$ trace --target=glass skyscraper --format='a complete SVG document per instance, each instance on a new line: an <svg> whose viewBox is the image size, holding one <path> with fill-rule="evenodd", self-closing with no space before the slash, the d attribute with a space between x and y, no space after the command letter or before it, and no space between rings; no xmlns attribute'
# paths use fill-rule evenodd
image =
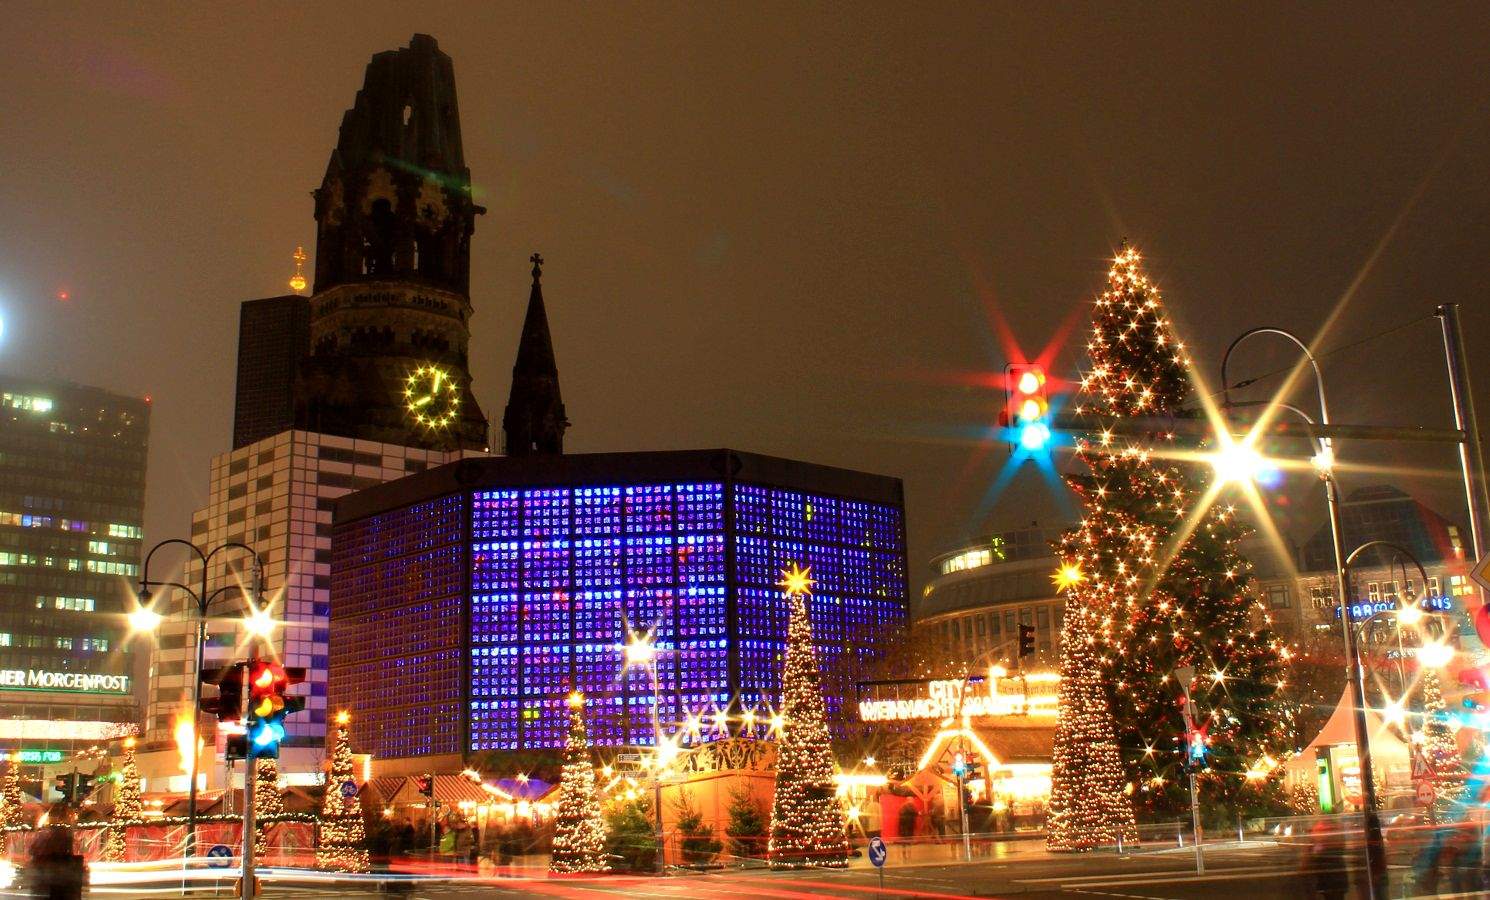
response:
<svg viewBox="0 0 1490 900"><path fill-rule="evenodd" d="M648 744L654 737L654 717L666 725L731 709L769 708L777 703L789 604L776 585L781 569L793 562L811 567L816 586L810 604L821 669L854 666L876 653L886 632L906 619L906 576L902 490L899 480L724 450L464 461L351 496L338 505L333 536L330 704L353 710L354 741L379 758L458 754L491 749L560 748L566 732L564 699L573 688L585 692L591 740L599 745ZM632 632L649 633L656 645L654 690L652 667L622 668L622 648ZM844 698L829 696L830 712Z"/></svg>
<svg viewBox="0 0 1490 900"><path fill-rule="evenodd" d="M77 742L91 743L117 736L137 721L133 657L126 645L129 584L138 577L141 552L149 406L146 400L63 382L0 378L0 710L0 749L35 749Z"/></svg>

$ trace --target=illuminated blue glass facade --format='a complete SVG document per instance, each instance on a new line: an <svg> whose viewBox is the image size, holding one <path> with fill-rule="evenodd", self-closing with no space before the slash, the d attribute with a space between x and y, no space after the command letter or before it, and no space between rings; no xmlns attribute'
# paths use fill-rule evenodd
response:
<svg viewBox="0 0 1490 900"><path fill-rule="evenodd" d="M462 490L468 529L465 541L468 612L464 681L468 685L464 721L446 723L464 736L465 751L562 747L566 728L564 700L574 688L585 692L591 741L599 745L651 744L655 717L667 724L738 705L763 709L777 704L788 606L776 585L781 569L793 562L811 566L817 589L810 602L822 669L860 662L878 651L880 639L906 618L904 524L897 480L731 453L745 476L753 463L789 484L779 487L728 478L688 478L728 467L710 464L725 450L690 454L630 454L602 457L569 457L557 476L542 464L519 460L483 460L496 476L483 479L468 472L464 480L518 481L527 469L540 486L501 484ZM656 691L649 668L622 669L622 650L629 630L651 631L656 642ZM346 524L338 508L338 544L420 510L416 502L390 509L384 499L384 510ZM336 585L372 587L397 579L386 559L356 578L333 567L333 618L339 604ZM332 633L355 634L358 645L370 645L368 630L398 632L396 617L365 616ZM831 487L852 489L861 480L868 498L804 489L820 471L837 474ZM377 733L368 732L362 745L379 756L405 756L405 747L378 748ZM369 694L371 688L333 675L333 693ZM439 470L408 479L438 489ZM354 665L332 646L333 671ZM603 460L601 467L571 462ZM681 477L659 481L671 469Z"/></svg>

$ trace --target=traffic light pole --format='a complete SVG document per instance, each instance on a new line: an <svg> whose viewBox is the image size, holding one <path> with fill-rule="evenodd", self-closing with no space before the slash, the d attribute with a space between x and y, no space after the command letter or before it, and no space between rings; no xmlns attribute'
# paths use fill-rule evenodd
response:
<svg viewBox="0 0 1490 900"><path fill-rule="evenodd" d="M253 900L255 893L255 839L255 796L256 766L251 745L245 740L244 781L243 839L241 871L241 900ZM242 693L244 710L242 721L248 722L248 699L250 691L250 673L253 668L251 664L242 668L243 689Z"/></svg>

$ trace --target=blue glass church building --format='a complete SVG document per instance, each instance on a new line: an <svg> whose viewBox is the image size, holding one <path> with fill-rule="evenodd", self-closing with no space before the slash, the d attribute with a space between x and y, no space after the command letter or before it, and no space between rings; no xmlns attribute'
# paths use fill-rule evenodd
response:
<svg viewBox="0 0 1490 900"><path fill-rule="evenodd" d="M722 713L777 705L789 603L775 584L788 563L810 566L816 583L809 607L822 671L851 672L873 657L908 613L903 488L898 479L728 450L466 459L347 496L335 506L331 562L330 707L352 711L353 746L380 759L459 757L484 750L562 748L567 728L565 699L574 688L584 692L591 742L609 746L651 744L656 721L667 727ZM649 633L657 649L652 664L625 668L623 648L631 633ZM844 698L829 695L830 714Z"/></svg>

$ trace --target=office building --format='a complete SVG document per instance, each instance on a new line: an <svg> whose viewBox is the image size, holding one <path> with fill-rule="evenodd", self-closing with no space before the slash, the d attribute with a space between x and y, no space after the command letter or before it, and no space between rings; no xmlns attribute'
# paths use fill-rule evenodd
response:
<svg viewBox="0 0 1490 900"><path fill-rule="evenodd" d="M134 661L125 616L131 607L130 583L138 573L141 553L147 442L150 412L147 400L62 382L0 377L0 710L0 748L12 750L68 749L125 734L137 720Z"/></svg>

